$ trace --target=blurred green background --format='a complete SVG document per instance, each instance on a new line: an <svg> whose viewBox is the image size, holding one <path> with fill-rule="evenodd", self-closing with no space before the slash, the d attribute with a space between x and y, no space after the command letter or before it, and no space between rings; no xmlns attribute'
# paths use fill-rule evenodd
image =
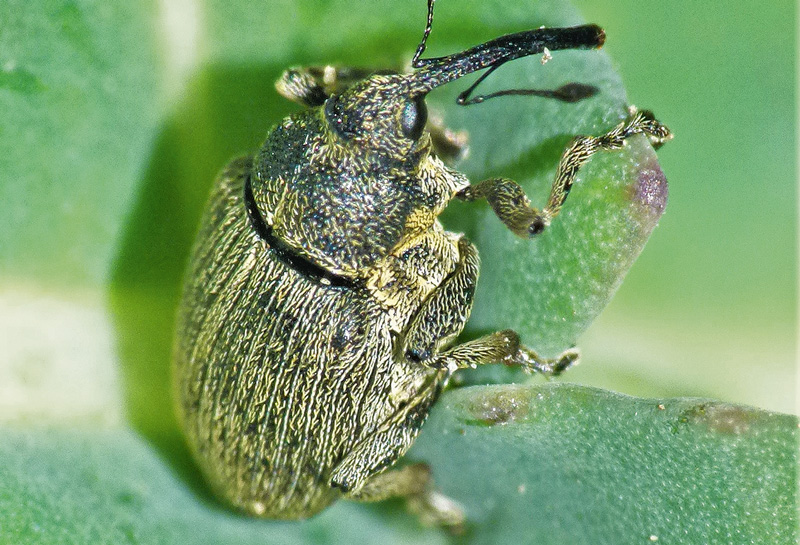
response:
<svg viewBox="0 0 800 545"><path fill-rule="evenodd" d="M796 412L797 261L796 6L791 0L687 3L650 0L580 0L575 3L587 19L604 25L608 34L607 49L621 73L631 103L653 109L677 135L658 155L670 183L670 202L658 228L609 307L580 342L587 358L571 378L619 389L619 379L627 383L625 391L652 389L661 393L706 395L787 412ZM612 366L615 378L604 374Z"/></svg>

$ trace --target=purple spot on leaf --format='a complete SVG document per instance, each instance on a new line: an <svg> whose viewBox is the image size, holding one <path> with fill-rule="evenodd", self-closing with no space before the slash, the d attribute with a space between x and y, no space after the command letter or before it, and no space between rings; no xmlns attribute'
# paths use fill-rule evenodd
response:
<svg viewBox="0 0 800 545"><path fill-rule="evenodd" d="M663 213L667 203L668 191L668 186L666 178L657 161L647 162L639 171L635 182L630 189L630 193L633 204L633 216L639 222L642 233L645 237L649 235Z"/></svg>
<svg viewBox="0 0 800 545"><path fill-rule="evenodd" d="M666 206L668 194L668 186L666 176L657 164L653 167L645 168L640 171L635 188L634 201L642 205L658 216L662 214Z"/></svg>

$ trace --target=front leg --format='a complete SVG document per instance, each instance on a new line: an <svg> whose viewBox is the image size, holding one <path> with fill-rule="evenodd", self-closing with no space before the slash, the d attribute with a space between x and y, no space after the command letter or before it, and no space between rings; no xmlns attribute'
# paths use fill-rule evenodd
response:
<svg viewBox="0 0 800 545"><path fill-rule="evenodd" d="M373 74L391 74L397 72L389 70L375 70L353 67L337 67L330 65L326 66L298 67L287 69L275 83L276 89L283 97L305 106L321 106L330 95L340 93L355 83Z"/></svg>
<svg viewBox="0 0 800 545"><path fill-rule="evenodd" d="M672 137L670 131L653 117L651 112L632 109L629 118L607 133L598 137L588 136L579 136L573 139L562 155L558 167L547 204L541 211L530 206L530 201L517 183L505 178L488 179L466 188L456 195L460 199L470 201L485 197L498 217L512 232L523 238L531 237L542 232L559 212L567 197L579 170L596 151L621 149L625 140L632 135L641 133L647 135L654 146L659 146Z"/></svg>

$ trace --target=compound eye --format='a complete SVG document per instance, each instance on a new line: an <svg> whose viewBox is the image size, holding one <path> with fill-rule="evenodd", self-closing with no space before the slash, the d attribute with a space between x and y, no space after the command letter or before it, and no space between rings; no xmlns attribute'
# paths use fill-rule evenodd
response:
<svg viewBox="0 0 800 545"><path fill-rule="evenodd" d="M401 115L401 129L404 136L412 140L417 140L421 136L427 121L427 109L423 95L415 97L404 106Z"/></svg>

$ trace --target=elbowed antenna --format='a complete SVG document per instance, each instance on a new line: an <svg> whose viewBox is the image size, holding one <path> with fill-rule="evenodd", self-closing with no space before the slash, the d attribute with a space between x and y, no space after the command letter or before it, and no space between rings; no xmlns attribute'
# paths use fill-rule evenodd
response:
<svg viewBox="0 0 800 545"><path fill-rule="evenodd" d="M564 28L540 28L502 36L459 53L442 57L424 59L420 58L425 50L427 41L432 25L434 0L428 0L428 16L423 38L412 60L412 67L416 69L412 77L414 91L422 94L473 72L487 68L495 68L504 63L519 58L544 52L545 48L549 50L578 49L591 49L601 47L605 40L605 32L598 25L586 25Z"/></svg>

